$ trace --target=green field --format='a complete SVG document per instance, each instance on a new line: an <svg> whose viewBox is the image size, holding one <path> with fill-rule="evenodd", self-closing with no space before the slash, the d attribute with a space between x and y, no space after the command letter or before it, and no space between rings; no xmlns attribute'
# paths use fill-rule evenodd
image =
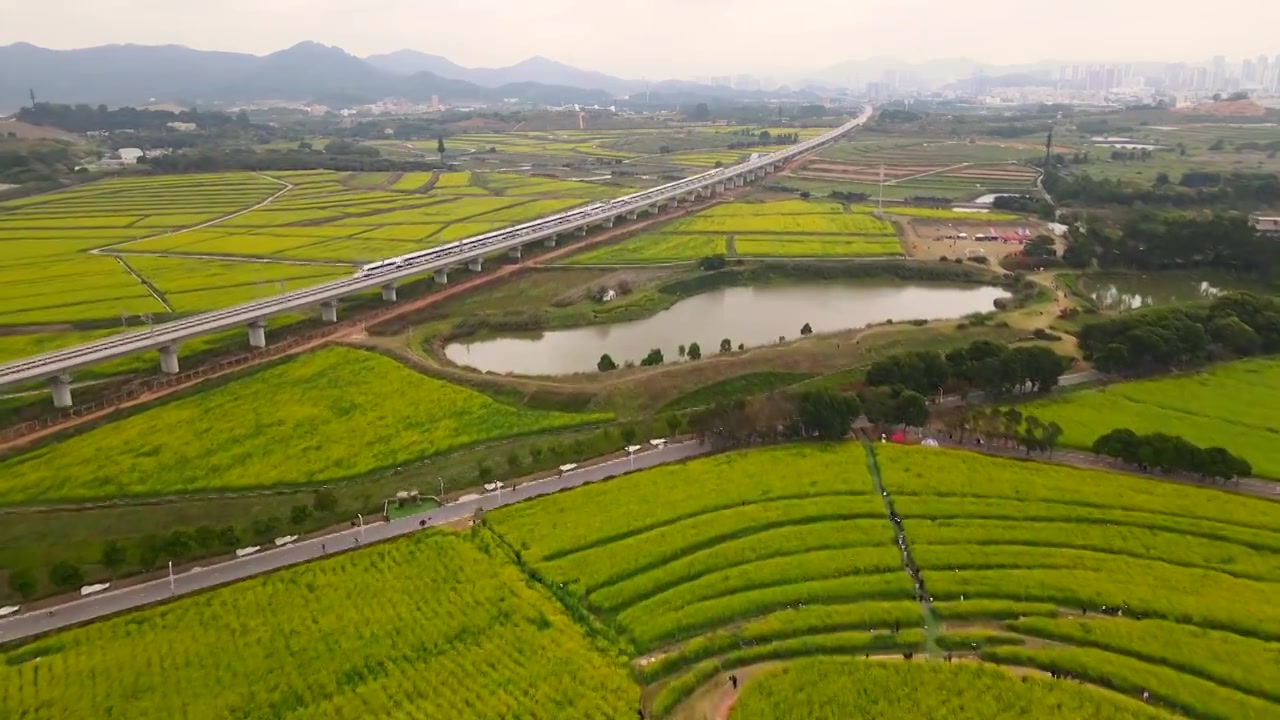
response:
<svg viewBox="0 0 1280 720"><path fill-rule="evenodd" d="M1017 678L996 669L964 665L863 663L855 660L816 659L797 662L769 672L749 683L734 706L728 720L836 720L846 718L911 718L921 720L946 720L956 718L982 718L986 720L1021 720L1025 718L1073 720L1080 718L1125 720L1167 718L1172 716L1127 699L1086 686L1043 679Z"/></svg>
<svg viewBox="0 0 1280 720"><path fill-rule="evenodd" d="M719 254L744 257L866 257L902 255L902 250L895 226L864 211L849 212L842 204L817 201L785 200L769 202L737 202L714 205L695 214L663 225L660 229L574 255L566 262L585 265L636 264L688 261Z"/></svg>
<svg viewBox="0 0 1280 720"><path fill-rule="evenodd" d="M269 367L247 377L170 402L0 462L0 503L71 501L93 498L162 495L288 485L315 485L351 477L487 440L607 420L609 416L525 411L502 405L478 393L421 375L388 358L353 349L330 347Z"/></svg>
<svg viewBox="0 0 1280 720"><path fill-rule="evenodd" d="M215 309L314 284L350 273L352 266L398 255L552 214L590 201L620 195L624 188L504 173L442 173L434 189L420 195L434 174L282 172L272 177L251 173L149 177L108 180L0 205L0 254L7 260L0 269L0 324L13 325L98 322L146 314L159 318ZM108 247L106 255L87 254Z"/></svg>
<svg viewBox="0 0 1280 720"><path fill-rule="evenodd" d="M1088 449L1096 438L1115 428L1126 427L1140 433L1161 432L1180 436L1202 447L1224 447L1250 461L1257 475L1280 480L1280 447L1276 439L1280 424L1272 410L1280 401L1280 360L1254 359L1225 364L1194 374L1116 384L1094 390L1074 392L1027 406L1025 410L1047 420L1056 420L1066 431L1063 444Z"/></svg>
<svg viewBox="0 0 1280 720"><path fill-rule="evenodd" d="M940 718L1062 718L1275 717L1280 708L1280 608L1280 503L1118 474L930 448L844 443L781 446L725 453L645 471L489 511L467 537L428 534L295 569L49 638L9 652L0 668L0 702L21 712L98 717L105 707L128 706L132 717L158 717L178 698L192 707L187 717L259 717L248 706L334 717L394 708L408 717L465 717L558 718L634 716L637 694L652 718L685 718L734 672L747 678L729 718L935 717ZM918 602L888 517L890 503L901 516L912 557L928 586L927 601ZM444 693L415 673L432 672L459 679ZM297 618L305 616L307 631L324 633L325 642L298 642ZM934 654L933 661L883 662L906 651ZM539 587L549 590L592 639L563 617ZM1026 668L1075 673L1083 682L1054 680ZM399 384L391 395L412 408L415 395ZM1022 679L976 661L1021 667ZM250 686L238 680L247 672L266 679ZM939 662L943 651L960 654L955 663ZM383 443L364 431L365 448Z"/></svg>
<svg viewBox="0 0 1280 720"><path fill-rule="evenodd" d="M0 668L0 705L8 718L128 718L139 720L312 717L451 718L455 720L621 720L634 717L637 689L624 664L601 649L545 594L527 585L516 568L481 543L450 535L424 534L269 575L178 602L63 633L5 653Z"/></svg>

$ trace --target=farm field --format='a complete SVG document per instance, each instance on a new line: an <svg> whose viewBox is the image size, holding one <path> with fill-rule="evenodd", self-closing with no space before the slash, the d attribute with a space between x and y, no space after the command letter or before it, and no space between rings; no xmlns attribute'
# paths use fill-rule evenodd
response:
<svg viewBox="0 0 1280 720"><path fill-rule="evenodd" d="M1280 361L1269 359L1250 359L1219 365L1195 374L1114 384L1102 388L1069 393L1056 398L1030 404L1024 409L1046 420L1056 420L1066 431L1062 442L1070 447L1089 448L1096 438L1118 427L1127 427L1139 433L1162 432L1181 436L1202 447L1222 446L1251 462L1255 475L1280 480L1280 454L1275 437L1280 425L1271 411L1280 401Z"/></svg>
<svg viewBox="0 0 1280 720"><path fill-rule="evenodd" d="M956 718L982 718L992 720L1018 720L1024 718L1059 718L1063 720L1082 718L1126 720L1168 718L1172 716L1132 700L1088 686L1037 678L1018 678L990 667L912 663L892 664L828 658L805 660L763 672L746 686L730 713L728 720L832 720L851 717L884 718L908 717L923 720L940 720Z"/></svg>
<svg viewBox="0 0 1280 720"><path fill-rule="evenodd" d="M1280 707L1280 612L1272 602L1280 585L1280 504L1243 496L1129 476L938 449L850 443L777 446L729 452L647 470L493 510L465 536L429 532L53 636L6 652L0 667L0 703L28 714L53 710L93 718L101 707L130 706L132 718L162 717L176 698L194 704L187 717L233 717L254 706L320 716L401 712L407 716L606 718L635 716L637 693L650 718L683 720L739 672L746 681L727 718L740 720L915 715L928 718L1272 718ZM902 516L902 530L930 597L918 601L889 517L890 507ZM327 374L353 365L352 350L337 350ZM932 653L931 662L886 662L903 652ZM413 409L418 395L397 384L393 396ZM417 674L456 679L443 692ZM1075 673L1082 682L1053 679L1035 669ZM400 415L392 419L429 437L431 431ZM362 448L388 445L364 429ZM280 418L250 417L258 432ZM942 651L958 653L954 664L937 660ZM587 632L560 613L566 606ZM296 641L323 632L326 642Z"/></svg>
<svg viewBox="0 0 1280 720"><path fill-rule="evenodd" d="M784 200L768 202L736 202L714 205L695 214L664 225L660 229L574 255L566 261L570 264L637 264L688 261L716 254L745 257L845 257L902 255L902 249L894 225L859 209L851 212L839 203L815 201Z"/></svg>
<svg viewBox="0 0 1280 720"><path fill-rule="evenodd" d="M415 193L430 183L434 174L281 172L272 177L251 173L126 178L95 183L0 205L0 253L7 259L0 271L0 322L15 326L64 323L97 324L122 317L181 315L227 306L349 274L354 266L471 236L627 192L623 188L503 173L443 173L439 177L440 192Z"/></svg>
<svg viewBox="0 0 1280 720"><path fill-rule="evenodd" d="M1051 648L987 647L980 654L989 661L1075 673L1085 680L1133 695L1147 688L1157 703L1191 717L1268 717L1280 711L1270 670L1243 673L1240 669L1274 665L1280 650L1280 615L1268 600L1280 587L1280 504L1236 495L1103 472L1020 462L961 452L879 444L875 449L880 475L902 520L914 559L935 601L953 606L989 601L1053 603L1067 616L1013 620L1004 627L1024 636L1065 643Z"/></svg>
<svg viewBox="0 0 1280 720"><path fill-rule="evenodd" d="M382 356L354 349L329 347L282 362L221 386L164 403L72 437L0 461L0 503L56 502L108 497L135 497L291 485L317 484L347 478L482 441L608 420L610 416L526 411L502 405L481 394L422 375ZM282 448L292 458L280 464Z"/></svg>
<svg viewBox="0 0 1280 720"><path fill-rule="evenodd" d="M529 586L515 567L482 542L453 535L426 533L275 573L166 605L76 629L6 652L0 667L0 705L13 717L76 717L90 719L118 717L121 707L135 720L289 717L412 717L487 720L498 717L526 720L621 720L634 717L637 689L624 664L599 648L547 595Z"/></svg>
<svg viewBox="0 0 1280 720"><path fill-rule="evenodd" d="M832 146L794 171L784 184L817 192L841 191L866 193L874 197L880 194L879 183L882 171L885 180L884 197L893 200L921 197L967 200L997 190L1032 190L1038 171L1021 163L1043 154L1038 147L1025 142L972 142L903 137L883 140L846 142Z"/></svg>
<svg viewBox="0 0 1280 720"><path fill-rule="evenodd" d="M999 717L1033 713L1038 702L1069 717L1165 717L1132 699L1144 678L1165 678L1159 705L1205 717L1265 716L1276 709L1270 670L1255 675L1242 668L1274 661L1280 651L1280 617L1268 600L1280 587L1280 505L1215 491L1063 466L1025 463L945 450L876 445L876 466L928 588L935 626L925 620L893 540L894 530L861 446L851 444L804 445L735 452L644 472L487 513L486 523L539 577L618 632L631 647L654 717L684 717L677 709L716 677L761 663L821 655L860 657L937 645L969 653L970 642L991 662L1053 667L1055 654L1034 644L1046 638L1065 643L1064 651L1096 653L1116 671L1118 693L1103 691L1104 675L1092 676L1085 685L1049 681L1025 697L999 686L1011 677L993 668L930 664L941 676L924 680L902 677L884 682L979 685L992 707L977 714L959 714L939 697L938 717ZM841 690L847 683L830 681L768 695L769 674L750 681L731 718L753 711L752 692L762 693L762 708L775 708L782 697ZM873 663L838 670L858 677L879 668L915 666ZM900 690L871 703L872 712L889 715ZM1097 612L1103 606L1125 609L1120 617ZM767 672L790 673L806 661ZM794 717L813 717L807 704Z"/></svg>

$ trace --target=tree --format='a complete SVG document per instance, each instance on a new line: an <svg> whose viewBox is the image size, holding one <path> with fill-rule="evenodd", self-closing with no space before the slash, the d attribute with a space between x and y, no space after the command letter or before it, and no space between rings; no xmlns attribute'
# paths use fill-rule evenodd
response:
<svg viewBox="0 0 1280 720"><path fill-rule="evenodd" d="M652 348L649 352L641 361L640 364L643 367L648 367L661 365L664 363L664 359L662 351L660 348Z"/></svg>
<svg viewBox="0 0 1280 720"><path fill-rule="evenodd" d="M219 534L217 528L210 525L201 525L196 528L193 533L193 538L196 545L201 551L208 552L217 548L219 544Z"/></svg>
<svg viewBox="0 0 1280 720"><path fill-rule="evenodd" d="M190 532L182 529L178 529L171 532L164 544L164 552L171 560L179 560L189 556L193 552L194 546L194 538Z"/></svg>
<svg viewBox="0 0 1280 720"><path fill-rule="evenodd" d="M38 590L38 582L36 576L30 569L24 568L20 568L9 573L8 581L8 585L11 590L24 600L29 600L37 594Z"/></svg>
<svg viewBox="0 0 1280 720"><path fill-rule="evenodd" d="M687 355L688 359L698 361L702 356L700 346L697 342L693 342L688 346Z"/></svg>
<svg viewBox="0 0 1280 720"><path fill-rule="evenodd" d="M312 515L312 510L310 506L303 504L299 504L291 507L290 514L290 523L296 526L300 526L307 522Z"/></svg>
<svg viewBox="0 0 1280 720"><path fill-rule="evenodd" d="M528 451L530 456L531 462L535 465L539 463L544 455L544 450L541 446L535 445L530 447Z"/></svg>
<svg viewBox="0 0 1280 720"><path fill-rule="evenodd" d="M740 342L737 347L737 350L740 352L745 350L745 344Z"/></svg>
<svg viewBox="0 0 1280 720"><path fill-rule="evenodd" d="M482 484L488 482L491 478L494 470L487 464L483 462L477 463L477 478Z"/></svg>
<svg viewBox="0 0 1280 720"><path fill-rule="evenodd" d="M598 372L609 372L617 369L618 366L608 353L602 355L597 365Z"/></svg>
<svg viewBox="0 0 1280 720"><path fill-rule="evenodd" d="M325 488L316 492L313 497L312 506L317 513L332 513L338 508L338 499L334 492Z"/></svg>
<svg viewBox="0 0 1280 720"><path fill-rule="evenodd" d="M814 333L810 324L806 322L800 330L800 335L806 337Z"/></svg>
<svg viewBox="0 0 1280 720"><path fill-rule="evenodd" d="M1062 427L1054 421L1050 421L1045 427L1042 437L1043 445L1049 456L1051 458L1054 449L1057 445L1064 431Z"/></svg>
<svg viewBox="0 0 1280 720"><path fill-rule="evenodd" d="M127 551L123 544L118 541L113 539L104 544L100 557L100 564L114 576L127 562Z"/></svg>
<svg viewBox="0 0 1280 720"><path fill-rule="evenodd" d="M719 352L723 354L731 352L733 348L730 338L725 338L720 341Z"/></svg>
<svg viewBox="0 0 1280 720"><path fill-rule="evenodd" d="M862 412L861 404L856 396L842 394L829 389L822 389L803 392L798 396L796 409L800 421L805 428L814 432L822 439L831 441L843 439L848 433L852 423Z"/></svg>
<svg viewBox="0 0 1280 720"><path fill-rule="evenodd" d="M446 151L444 140L442 135L439 135L437 142L437 152L439 156L440 161L443 165Z"/></svg>
<svg viewBox="0 0 1280 720"><path fill-rule="evenodd" d="M904 390L895 401L895 418L898 423L908 427L923 427L928 424L929 415L927 399L922 395L912 390Z"/></svg>
<svg viewBox="0 0 1280 720"><path fill-rule="evenodd" d="M675 414L670 414L665 417L664 424L666 425L669 434L673 435L677 434L682 424L681 418Z"/></svg>
<svg viewBox="0 0 1280 720"><path fill-rule="evenodd" d="M683 344L678 345L678 356L681 358L685 358L687 353L687 347Z"/></svg>
<svg viewBox="0 0 1280 720"><path fill-rule="evenodd" d="M695 107L690 116L690 120L697 122L705 122L711 119L711 113L707 103L698 103Z"/></svg>
<svg viewBox="0 0 1280 720"><path fill-rule="evenodd" d="M49 581L53 586L62 590L68 590L84 585L83 573L80 567L68 561L64 560L56 563L49 569Z"/></svg>
<svg viewBox="0 0 1280 720"><path fill-rule="evenodd" d="M233 525L227 525L218 530L218 541L221 546L225 548L233 548L239 545L240 539L238 530Z"/></svg>
<svg viewBox="0 0 1280 720"><path fill-rule="evenodd" d="M628 446L633 445L638 435L638 431L636 427L628 424L623 426L620 431L620 435L624 443Z"/></svg>
<svg viewBox="0 0 1280 720"><path fill-rule="evenodd" d="M523 465L522 461L518 453L514 450L508 453L506 460L509 470L513 473L517 472Z"/></svg>

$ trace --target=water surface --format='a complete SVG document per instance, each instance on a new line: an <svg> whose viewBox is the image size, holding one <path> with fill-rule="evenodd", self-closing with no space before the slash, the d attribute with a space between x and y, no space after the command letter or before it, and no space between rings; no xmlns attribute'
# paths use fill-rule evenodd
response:
<svg viewBox="0 0 1280 720"><path fill-rule="evenodd" d="M678 346L698 342L704 356L717 354L722 338L751 347L779 342L778 337L796 338L807 322L815 333L832 332L893 320L958 318L971 313L992 311L994 300L1007 295L1002 289L990 286L887 282L726 288L689 298L651 317L637 321L552 331L536 335L514 336L449 344L444 350L451 362L489 372L529 375L556 375L595 371L601 355L607 352L620 367L628 360L638 363L653 348L661 348L667 363L679 361Z"/></svg>

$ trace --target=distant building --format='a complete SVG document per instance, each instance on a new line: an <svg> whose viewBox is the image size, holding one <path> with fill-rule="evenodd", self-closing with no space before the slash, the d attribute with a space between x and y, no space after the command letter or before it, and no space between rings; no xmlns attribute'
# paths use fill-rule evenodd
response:
<svg viewBox="0 0 1280 720"><path fill-rule="evenodd" d="M115 153L124 164L136 164L139 159L145 156L144 151L138 148L121 148Z"/></svg>
<svg viewBox="0 0 1280 720"><path fill-rule="evenodd" d="M190 132L198 129L197 123L183 122L175 122L166 123L166 127L173 130L181 132Z"/></svg>
<svg viewBox="0 0 1280 720"><path fill-rule="evenodd" d="M1250 219L1255 229L1259 232L1269 234L1280 235L1280 217L1265 217L1255 216Z"/></svg>

